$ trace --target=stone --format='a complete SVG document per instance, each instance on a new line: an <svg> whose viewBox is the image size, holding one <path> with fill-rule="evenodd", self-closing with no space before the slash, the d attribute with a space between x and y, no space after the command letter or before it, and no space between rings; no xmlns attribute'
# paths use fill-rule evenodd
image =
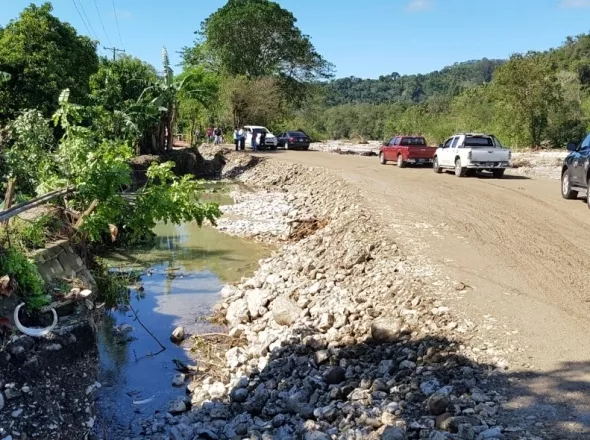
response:
<svg viewBox="0 0 590 440"><path fill-rule="evenodd" d="M470 424L461 424L460 426L459 424L457 435L458 439L465 440L474 440L475 436L475 432L473 428Z"/></svg>
<svg viewBox="0 0 590 440"><path fill-rule="evenodd" d="M407 436L405 431L401 428L392 426L387 426L383 431L380 438L382 440L407 440Z"/></svg>
<svg viewBox="0 0 590 440"><path fill-rule="evenodd" d="M334 322L334 316L330 313L323 313L320 318L320 321L317 327L319 331L325 332L329 330L332 326Z"/></svg>
<svg viewBox="0 0 590 440"><path fill-rule="evenodd" d="M244 388L236 388L238 389L233 389L230 394L231 399L233 402L242 403L246 401L248 397L248 390Z"/></svg>
<svg viewBox="0 0 590 440"><path fill-rule="evenodd" d="M233 338L237 339L241 337L243 333L243 329L239 327L234 327L229 331L228 335L232 338Z"/></svg>
<svg viewBox="0 0 590 440"><path fill-rule="evenodd" d="M329 350L317 350L314 355L314 359L317 365L321 365L322 364L328 360L330 356L330 354Z"/></svg>
<svg viewBox="0 0 590 440"><path fill-rule="evenodd" d="M494 427L486 430L480 433L477 438L482 440L489 439L503 439L504 437L500 428L498 427Z"/></svg>
<svg viewBox="0 0 590 440"><path fill-rule="evenodd" d="M428 440L448 440L449 438L444 432L438 431L432 431L428 437Z"/></svg>
<svg viewBox="0 0 590 440"><path fill-rule="evenodd" d="M234 369L241 365L246 363L248 359L248 354L243 348L239 347L234 347L226 352L226 358L228 366L232 369Z"/></svg>
<svg viewBox="0 0 590 440"><path fill-rule="evenodd" d="M371 325L371 335L373 339L377 342L397 342L402 335L402 324L400 320L395 318L378 318L373 321Z"/></svg>
<svg viewBox="0 0 590 440"><path fill-rule="evenodd" d="M5 402L3 394L0 391L0 411L2 411L3 410L5 406Z"/></svg>
<svg viewBox="0 0 590 440"><path fill-rule="evenodd" d="M20 409L14 410L11 414L11 415L13 418L17 418L20 417L24 410L21 407Z"/></svg>
<svg viewBox="0 0 590 440"><path fill-rule="evenodd" d="M226 390L225 385L221 382L214 382L216 383L212 384L208 391L212 399L218 398L217 399L221 398L226 395Z"/></svg>
<svg viewBox="0 0 590 440"><path fill-rule="evenodd" d="M250 318L249 314L248 305L246 299L240 298L230 304L227 310L226 315L226 319L233 325L235 325L248 322Z"/></svg>
<svg viewBox="0 0 590 440"><path fill-rule="evenodd" d="M6 400L12 400L18 398L22 395L22 392L20 390L13 388L7 388L5 391L5 396Z"/></svg>
<svg viewBox="0 0 590 440"><path fill-rule="evenodd" d="M319 431L309 431L311 432L307 432L304 436L304 440L331 440L330 435L329 437L326 433Z"/></svg>
<svg viewBox="0 0 590 440"><path fill-rule="evenodd" d="M473 426L478 426L482 424L480 420L476 417L472 416L446 416L447 413L438 416L437 421L437 427L443 430L448 431L452 433L457 433L460 425L467 424Z"/></svg>
<svg viewBox="0 0 590 440"><path fill-rule="evenodd" d="M283 295L276 298L271 305L271 309L275 322L280 325L289 326L291 325L298 319L302 312L301 308L297 306L297 304L286 296Z"/></svg>
<svg viewBox="0 0 590 440"><path fill-rule="evenodd" d="M188 408L185 401L183 397L181 397L183 396L179 397L174 401L170 403L168 407L168 411L172 414L180 414L187 411L189 409Z"/></svg>
<svg viewBox="0 0 590 440"><path fill-rule="evenodd" d="M185 331L184 327L180 326L177 326L173 331L170 337L170 340L175 343L179 343L183 341L185 338Z"/></svg>
<svg viewBox="0 0 590 440"><path fill-rule="evenodd" d="M339 384L343 382L346 378L346 370L340 367L332 367L327 370L324 374L323 379L328 385Z"/></svg>
<svg viewBox="0 0 590 440"><path fill-rule="evenodd" d="M192 427L184 423L180 423L174 426L170 430L170 440L193 440L194 431Z"/></svg>
<svg viewBox="0 0 590 440"><path fill-rule="evenodd" d="M420 383L420 389L424 395L429 396L433 394L440 388L440 384L438 380L434 379L428 381Z"/></svg>
<svg viewBox="0 0 590 440"><path fill-rule="evenodd" d="M412 369L412 370L416 368L416 364L413 362L408 360L404 360L399 364L399 368L402 369Z"/></svg>
<svg viewBox="0 0 590 440"><path fill-rule="evenodd" d="M262 290L259 289L255 289L248 292L246 296L247 306L248 304L248 310L252 319L257 318L260 314L260 310L267 305L268 301L266 296Z"/></svg>
<svg viewBox="0 0 590 440"><path fill-rule="evenodd" d="M447 407L450 403L450 398L446 395L437 393L430 396L427 401L427 406L429 413L435 416L438 416L446 412Z"/></svg>
<svg viewBox="0 0 590 440"><path fill-rule="evenodd" d="M186 377L183 373L179 373L175 374L172 380L172 385L176 387L180 387L183 386L185 381Z"/></svg>

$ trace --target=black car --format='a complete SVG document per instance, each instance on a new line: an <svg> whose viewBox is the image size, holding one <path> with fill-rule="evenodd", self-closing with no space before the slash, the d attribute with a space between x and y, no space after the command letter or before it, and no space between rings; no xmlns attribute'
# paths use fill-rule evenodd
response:
<svg viewBox="0 0 590 440"><path fill-rule="evenodd" d="M311 139L304 132L300 131L289 131L281 133L277 138L278 140L278 146L282 146L285 150L292 149L299 149L308 150L310 145Z"/></svg>
<svg viewBox="0 0 590 440"><path fill-rule="evenodd" d="M567 149L571 152L564 160L562 168L561 187L562 197L568 199L576 199L579 191L586 191L588 207L590 208L590 192L588 189L590 186L590 132L585 139L578 145L572 143L568 144Z"/></svg>

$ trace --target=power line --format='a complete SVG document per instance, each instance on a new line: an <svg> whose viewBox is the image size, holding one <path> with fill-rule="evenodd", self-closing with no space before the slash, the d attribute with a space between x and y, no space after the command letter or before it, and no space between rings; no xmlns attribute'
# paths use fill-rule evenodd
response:
<svg viewBox="0 0 590 440"><path fill-rule="evenodd" d="M106 37L109 44L110 45L112 44L103 22L98 6L96 0L94 0L94 4L100 21L101 26L104 32Z"/></svg>
<svg viewBox="0 0 590 440"><path fill-rule="evenodd" d="M112 0L113 10L115 17L117 28L119 39L121 46L124 47L123 41L122 41L120 29L117 12L115 5L115 0Z"/></svg>
<svg viewBox="0 0 590 440"><path fill-rule="evenodd" d="M91 24L91 22L88 17L86 13L83 5L80 0L78 0L79 5L81 9L82 13L86 19L88 23L90 28L95 35L95 39L98 40L99 40L98 35L98 33L96 33Z"/></svg>
<svg viewBox="0 0 590 440"><path fill-rule="evenodd" d="M92 35L92 33L89 28L87 24L82 16L78 7L75 1L76 0L72 0L72 4L73 3L78 14L88 33L92 38L96 39L96 37Z"/></svg>
<svg viewBox="0 0 590 440"><path fill-rule="evenodd" d="M113 51L113 61L117 60L116 59L116 53L119 52L125 53L125 50L116 48L117 47L108 48L110 47L103 47L104 50Z"/></svg>

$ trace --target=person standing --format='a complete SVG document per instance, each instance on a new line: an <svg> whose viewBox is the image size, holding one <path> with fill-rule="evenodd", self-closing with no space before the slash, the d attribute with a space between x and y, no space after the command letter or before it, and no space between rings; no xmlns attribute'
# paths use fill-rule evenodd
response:
<svg viewBox="0 0 590 440"><path fill-rule="evenodd" d="M213 136L213 128L211 127L209 127L206 132L207 140L208 143L211 143Z"/></svg>
<svg viewBox="0 0 590 440"><path fill-rule="evenodd" d="M235 151L239 151L240 137L239 131L237 127L235 127L233 135L233 138L235 146Z"/></svg>
<svg viewBox="0 0 590 440"><path fill-rule="evenodd" d="M218 127L214 129L215 139L215 144L218 145L221 143L221 138L222 132L220 128Z"/></svg>
<svg viewBox="0 0 590 440"><path fill-rule="evenodd" d="M257 151L257 132L254 130L252 130L251 146L253 151Z"/></svg>
<svg viewBox="0 0 590 440"><path fill-rule="evenodd" d="M262 132L261 130L259 144L261 150L264 149L265 149L266 145L265 146L266 136L266 132L263 130Z"/></svg>
<svg viewBox="0 0 590 440"><path fill-rule="evenodd" d="M240 149L241 151L245 150L246 134L246 132L242 126L239 131L239 139Z"/></svg>

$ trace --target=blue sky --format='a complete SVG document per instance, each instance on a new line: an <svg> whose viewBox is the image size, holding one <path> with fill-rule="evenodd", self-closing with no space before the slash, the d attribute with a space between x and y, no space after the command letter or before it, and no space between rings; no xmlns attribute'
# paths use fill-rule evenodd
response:
<svg viewBox="0 0 590 440"><path fill-rule="evenodd" d="M303 32L310 35L313 43L321 54L335 65L337 76L376 77L396 71L402 74L426 73L460 61L483 58L506 58L512 53L530 50L542 50L560 45L567 36L590 32L590 0L277 0L281 5L294 13ZM101 46L122 46L127 52L159 67L161 46L166 45L175 64L180 60L176 51L192 42L202 20L224 4L224 0L110 0L53 0L54 14L76 27L80 33L89 34L74 5L78 5L81 15L88 18L90 33L100 40ZM45 0L0 0L0 25L4 25L29 3L41 4ZM119 40L115 14L118 19L121 35Z"/></svg>

